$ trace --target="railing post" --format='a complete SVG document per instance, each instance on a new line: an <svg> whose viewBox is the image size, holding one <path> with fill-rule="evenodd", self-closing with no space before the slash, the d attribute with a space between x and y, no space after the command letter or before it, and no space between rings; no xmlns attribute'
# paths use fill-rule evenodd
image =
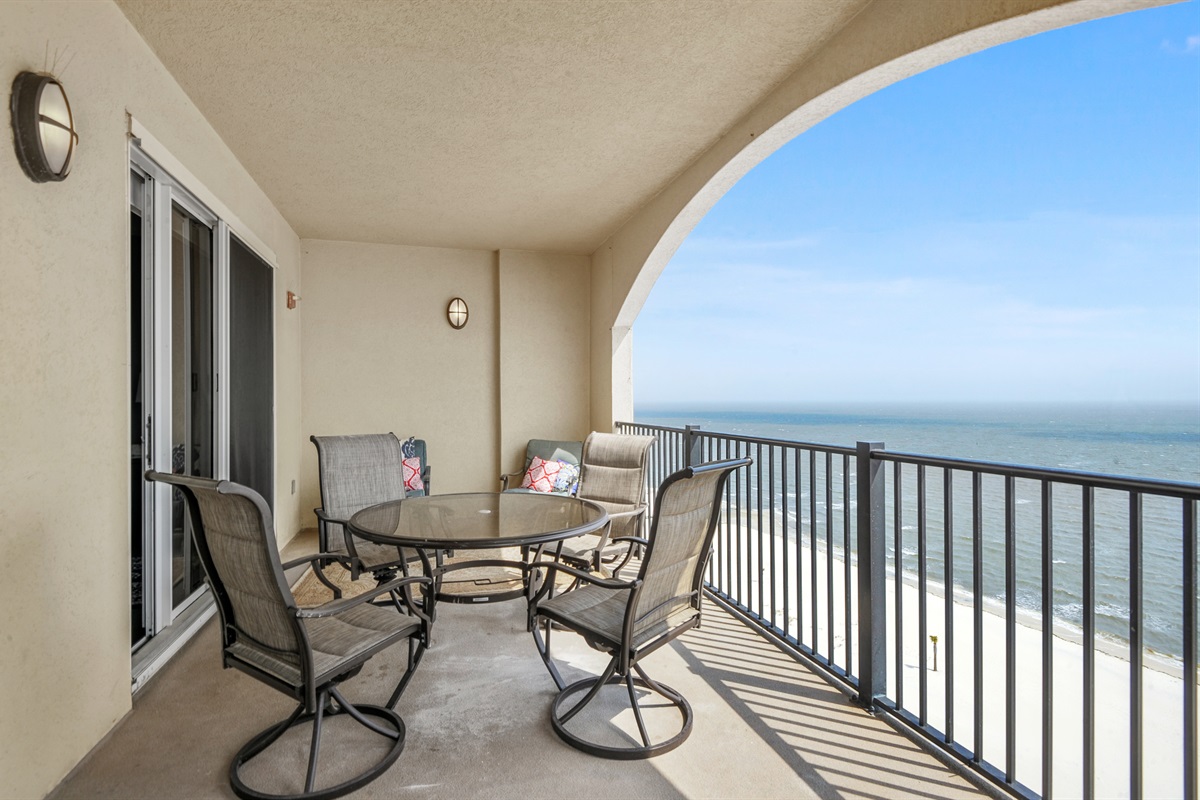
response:
<svg viewBox="0 0 1200 800"><path fill-rule="evenodd" d="M697 425L685 425L684 456L684 467L694 466L702 463L701 439L698 434L701 426Z"/></svg>
<svg viewBox="0 0 1200 800"><path fill-rule="evenodd" d="M885 476L882 462L872 458L872 452L885 449L882 442L858 442L856 450L857 547L858 619L859 658L858 701L867 710L873 710L875 698L887 693L886 645L887 639L885 581L886 570L885 515Z"/></svg>

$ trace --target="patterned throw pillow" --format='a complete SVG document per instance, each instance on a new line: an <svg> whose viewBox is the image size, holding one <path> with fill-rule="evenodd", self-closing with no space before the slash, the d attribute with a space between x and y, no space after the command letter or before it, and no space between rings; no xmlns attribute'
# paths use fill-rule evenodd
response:
<svg viewBox="0 0 1200 800"><path fill-rule="evenodd" d="M425 493L425 486L421 477L423 466L420 460L414 437L410 437L401 443L402 465L402 475L405 488L405 494L409 496L418 495L422 497Z"/></svg>
<svg viewBox="0 0 1200 800"><path fill-rule="evenodd" d="M541 492L550 492L554 491L556 479L561 469L561 461L548 461L534 455L525 474L520 488Z"/></svg>
<svg viewBox="0 0 1200 800"><path fill-rule="evenodd" d="M573 496L577 493L580 474L580 470L579 466L560 460L556 463L562 465L555 480L554 492Z"/></svg>
<svg viewBox="0 0 1200 800"><path fill-rule="evenodd" d="M421 477L421 466L420 459L416 457L404 457L402 463L403 479L406 495L412 495L418 492L424 494L425 486Z"/></svg>

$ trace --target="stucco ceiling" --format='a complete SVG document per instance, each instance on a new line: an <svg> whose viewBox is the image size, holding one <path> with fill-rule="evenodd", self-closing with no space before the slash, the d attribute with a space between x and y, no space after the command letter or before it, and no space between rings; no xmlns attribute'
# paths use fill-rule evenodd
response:
<svg viewBox="0 0 1200 800"><path fill-rule="evenodd" d="M357 0L117 0L120 8L301 237L491 249L508 248L589 253L865 6L867 0L793 0L629 2L585 0L553 2L361 2Z"/></svg>

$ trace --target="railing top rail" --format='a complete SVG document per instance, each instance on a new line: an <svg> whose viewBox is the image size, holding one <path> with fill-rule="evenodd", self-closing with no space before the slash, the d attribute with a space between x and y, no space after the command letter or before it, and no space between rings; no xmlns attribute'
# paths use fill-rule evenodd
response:
<svg viewBox="0 0 1200 800"><path fill-rule="evenodd" d="M1040 480L1049 480L1062 483L1092 486L1096 488L1147 493L1200 501L1200 484L1069 470L1060 468L1038 467L960 458L935 456L884 450L878 450L871 453L871 457L880 460L948 469L983 472L1002 476Z"/></svg>
<svg viewBox="0 0 1200 800"><path fill-rule="evenodd" d="M845 455L856 455L856 448L852 446L845 446L766 437L759 437L741 434L695 429L690 431L693 435L711 439L746 442L754 444L815 450ZM628 426L657 431L684 434L690 432L683 428L679 428L641 423L617 422L616 426Z"/></svg>
<svg viewBox="0 0 1200 800"><path fill-rule="evenodd" d="M1200 484L1043 467L874 449L871 453L872 458L894 462L984 473L1036 480L1049 480L1061 483L1092 486L1096 488L1138 492L1190 500L1200 500ZM855 456L857 448L843 446L702 430L692 430L693 435L720 440L739 441L762 445L801 448ZM616 425L683 434L688 433L686 429L640 423L618 422Z"/></svg>

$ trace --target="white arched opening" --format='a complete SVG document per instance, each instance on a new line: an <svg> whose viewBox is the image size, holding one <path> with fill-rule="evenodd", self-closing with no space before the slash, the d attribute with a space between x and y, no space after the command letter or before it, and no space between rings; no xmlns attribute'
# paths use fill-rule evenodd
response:
<svg viewBox="0 0 1200 800"><path fill-rule="evenodd" d="M949 0L921 2L874 2L829 40L819 52L777 88L600 247L591 257L591 427L608 431L616 420L632 420L632 327L653 286L685 238L714 205L739 180L766 157L820 121L860 99L905 78L987 48L1062 27L1140 9L1169 4L1175 0L982 0L968 3Z"/></svg>

